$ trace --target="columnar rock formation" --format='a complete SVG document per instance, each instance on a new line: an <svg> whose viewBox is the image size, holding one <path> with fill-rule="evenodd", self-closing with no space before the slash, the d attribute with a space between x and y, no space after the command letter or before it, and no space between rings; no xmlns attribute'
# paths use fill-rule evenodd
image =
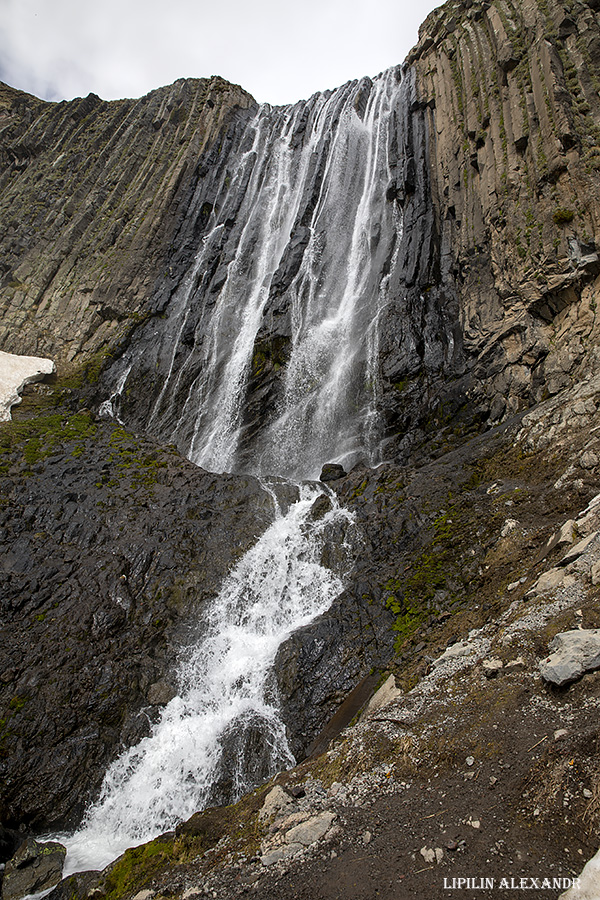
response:
<svg viewBox="0 0 600 900"><path fill-rule="evenodd" d="M5 351L55 357L60 369L72 361L83 362L93 354L112 346L145 315L158 273L163 274L167 250L174 231L186 211L182 203L197 175L197 161L205 147L218 145L219 134L233 112L255 103L247 93L217 77L209 79L183 79L136 100L103 101L95 95L62 103L49 103L0 84L0 344Z"/></svg>
<svg viewBox="0 0 600 900"><path fill-rule="evenodd" d="M465 353L484 385L478 400L491 411L492 420L555 392L598 364L594 347L597 336L596 303L600 217L600 70L600 32L597 3L530 0L493 2L451 2L431 13L419 31L419 41L405 63L416 70L417 85L412 114L427 136L427 171L436 212L436 251L429 281L452 286L459 297L460 327ZM404 187L408 195L413 189L409 162Z"/></svg>

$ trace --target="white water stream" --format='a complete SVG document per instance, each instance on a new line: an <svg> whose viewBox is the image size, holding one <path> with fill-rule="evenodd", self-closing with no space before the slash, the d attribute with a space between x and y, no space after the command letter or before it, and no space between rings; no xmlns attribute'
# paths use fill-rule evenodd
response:
<svg viewBox="0 0 600 900"><path fill-rule="evenodd" d="M65 873L104 867L124 851L170 829L209 803L215 781L224 775L233 781L233 796L238 797L254 786L246 767L245 738L261 734L263 762L268 776L294 764L274 696L269 695L267 679L280 644L295 630L325 611L343 587L339 577L318 562L328 529L336 522L351 522L351 516L332 499L333 508L317 522L311 520L311 506L323 490L305 484L299 500L284 514L279 510L274 522L228 576L216 600L208 606L199 629L201 641L181 656L178 672L179 693L166 707L150 735L121 755L107 771L99 801L88 810L81 829L73 836L57 836L69 849ZM234 765L223 763L224 745L233 741L236 749Z"/></svg>

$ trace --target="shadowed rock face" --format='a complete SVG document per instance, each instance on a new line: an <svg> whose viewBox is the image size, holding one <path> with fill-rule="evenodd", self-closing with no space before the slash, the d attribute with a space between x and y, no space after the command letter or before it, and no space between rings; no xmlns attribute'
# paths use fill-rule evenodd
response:
<svg viewBox="0 0 600 900"><path fill-rule="evenodd" d="M255 479L207 474L172 452L109 424L95 425L87 413L72 414L62 411L4 425L2 436L21 428L12 444L2 444L0 535L2 546L0 605L0 706L2 723L0 737L1 816L4 823L25 823L38 831L77 825L87 801L96 795L106 769L121 747L133 744L147 734L159 711L176 693L174 674L180 648L188 644L206 603L215 597L227 572L272 521L273 502ZM36 444L35 459L22 448Z"/></svg>

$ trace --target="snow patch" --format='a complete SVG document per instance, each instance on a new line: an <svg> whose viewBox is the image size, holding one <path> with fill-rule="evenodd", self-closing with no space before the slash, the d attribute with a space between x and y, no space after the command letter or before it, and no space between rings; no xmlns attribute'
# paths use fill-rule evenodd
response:
<svg viewBox="0 0 600 900"><path fill-rule="evenodd" d="M44 358L21 356L0 351L0 421L11 421L11 407L21 402L20 393L25 385L41 380L47 375L52 374L55 370L55 365L52 360Z"/></svg>

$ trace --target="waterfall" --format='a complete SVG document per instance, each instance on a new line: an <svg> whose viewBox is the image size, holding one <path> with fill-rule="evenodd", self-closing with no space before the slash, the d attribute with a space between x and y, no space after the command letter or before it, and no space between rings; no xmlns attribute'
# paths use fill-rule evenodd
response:
<svg viewBox="0 0 600 900"><path fill-rule="evenodd" d="M167 306L164 319L151 322L146 345L122 362L144 387L130 412L136 423L166 442L174 442L187 457L207 470L273 474L295 479L318 478L324 462L340 462L348 468L361 459L371 464L379 462L381 435L377 413L378 319L388 300L389 284L402 231L400 208L385 195L394 173L401 94L398 69L391 69L373 80L366 78L286 108L261 107L247 123L229 165L202 179L191 207L207 214L205 231L196 255Z"/></svg>
<svg viewBox="0 0 600 900"><path fill-rule="evenodd" d="M88 811L80 830L73 836L58 836L69 849L65 874L107 865L127 848L144 842L169 829L198 810L219 801L218 784L225 778L228 800L236 800L261 781L294 764L268 676L280 645L291 633L324 612L342 589L341 577L320 564L320 556L332 528L353 521L331 496L331 509L315 521L313 503L324 491L311 484L300 488L300 498L284 513L279 508L274 522L228 576L214 602L208 606L198 626L198 642L181 654L178 670L179 694L166 706L150 735L118 757L106 773L100 798Z"/></svg>
<svg viewBox="0 0 600 900"><path fill-rule="evenodd" d="M261 107L246 123L228 162L215 162L213 174L201 177L188 215L206 222L198 250L161 316L149 323L116 366L110 399L101 409L177 445L194 462L207 469L283 477L297 483L318 477L324 462L377 462L381 437L377 412L378 319L386 303L402 230L399 208L385 196L397 162L393 159L400 99L398 70L392 69L373 80L363 79L289 107ZM273 523L227 578L216 600L205 609L193 647L182 653L178 669L179 694L168 704L148 737L122 754L108 769L99 800L88 810L80 831L64 839L68 847L67 872L106 865L127 847L144 842L213 802L235 798L293 761L269 676L278 648L291 633L325 612L342 589L343 570L335 573L319 562L332 528L344 559L350 552L338 534L353 520L331 494L329 511L319 517L312 506L325 488L303 483L298 501L285 512L278 508Z"/></svg>

